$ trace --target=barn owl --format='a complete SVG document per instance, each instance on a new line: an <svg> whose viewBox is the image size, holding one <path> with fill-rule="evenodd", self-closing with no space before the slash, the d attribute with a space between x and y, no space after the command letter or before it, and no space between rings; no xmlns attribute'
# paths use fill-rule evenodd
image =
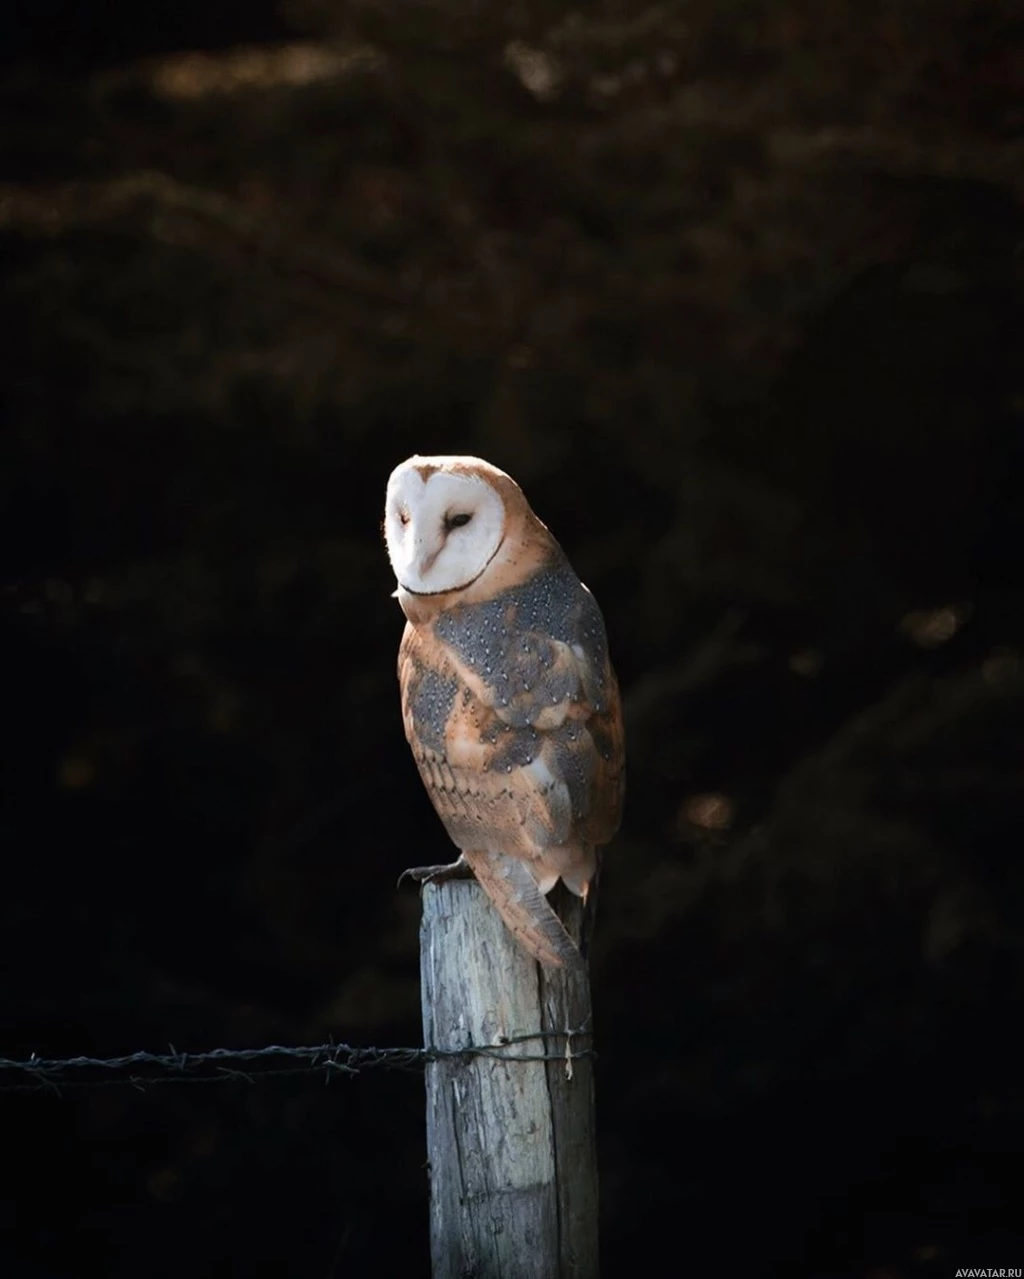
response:
<svg viewBox="0 0 1024 1279"><path fill-rule="evenodd" d="M387 488L384 527L388 555L399 586L395 593L407 619L397 662L405 733L431 800L461 856L450 866L417 868L406 873L421 881L473 873L510 929L533 958L552 967L580 964L580 953L545 897L559 879L585 901L597 871L597 847L610 841L620 823L624 785L623 732L619 689L609 658L603 618L595 600L574 572L559 544L532 510L516 481L496 467L476 457L411 457L392 471Z"/></svg>

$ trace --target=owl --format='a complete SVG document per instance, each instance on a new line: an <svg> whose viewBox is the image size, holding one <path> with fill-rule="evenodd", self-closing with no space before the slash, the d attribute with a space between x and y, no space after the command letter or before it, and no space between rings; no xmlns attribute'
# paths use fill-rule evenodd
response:
<svg viewBox="0 0 1024 1279"><path fill-rule="evenodd" d="M598 870L598 847L610 841L620 823L624 789L624 748L620 695L609 657L603 617L593 596L578 578L559 545L510 476L480 458L454 456L412 457L394 469L387 486L384 529L388 555L399 586L395 594L407 619L398 661L404 729L422 780L460 856L451 866L414 868L406 873L422 882L473 873L514 935L535 959L551 967L580 964L580 953L545 897L560 879L585 902Z"/></svg>

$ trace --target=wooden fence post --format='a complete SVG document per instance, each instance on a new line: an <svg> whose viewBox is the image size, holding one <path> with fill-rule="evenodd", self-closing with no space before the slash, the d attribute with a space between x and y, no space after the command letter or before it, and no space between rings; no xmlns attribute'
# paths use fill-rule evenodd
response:
<svg viewBox="0 0 1024 1279"><path fill-rule="evenodd" d="M430 1236L433 1279L598 1279L597 1180L593 1098L592 1038L589 1033L573 1034L567 1045L566 1031L590 1030L591 1004L586 968L573 972L543 970L516 943L475 881L456 880L424 886L421 932L422 1009L425 1047L451 1051L531 1038L496 1048L494 1056L443 1057L426 1065L427 1144L430 1173ZM559 888L557 907L572 936L579 938L581 903Z"/></svg>

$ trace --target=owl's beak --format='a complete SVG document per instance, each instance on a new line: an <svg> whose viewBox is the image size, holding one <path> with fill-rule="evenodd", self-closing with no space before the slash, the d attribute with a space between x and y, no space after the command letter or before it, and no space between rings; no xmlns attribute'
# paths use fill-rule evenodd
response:
<svg viewBox="0 0 1024 1279"><path fill-rule="evenodd" d="M418 572L421 577L425 576L429 572L436 560L443 545L438 545L432 550L428 551L425 543L421 542L416 546L417 554L417 562Z"/></svg>

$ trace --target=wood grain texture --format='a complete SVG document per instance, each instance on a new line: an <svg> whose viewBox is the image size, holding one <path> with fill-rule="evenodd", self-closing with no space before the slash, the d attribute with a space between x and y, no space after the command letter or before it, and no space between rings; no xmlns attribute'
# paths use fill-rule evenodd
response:
<svg viewBox="0 0 1024 1279"><path fill-rule="evenodd" d="M436 1279L595 1279L598 1274L596 1153L594 1137L592 1057L553 1061L522 1060L548 1053L565 1054L565 1033L503 1048L504 1061L480 1056L443 1059L428 1065L426 1077L432 1273ZM543 1031L561 1032L590 1024L589 982L585 966L544 972L516 943L478 885L470 880L425 885L421 931L422 1001L425 1045L447 1050L494 1044ZM567 892L569 932L578 940L583 906ZM572 1040L575 1053L592 1047L589 1035Z"/></svg>

